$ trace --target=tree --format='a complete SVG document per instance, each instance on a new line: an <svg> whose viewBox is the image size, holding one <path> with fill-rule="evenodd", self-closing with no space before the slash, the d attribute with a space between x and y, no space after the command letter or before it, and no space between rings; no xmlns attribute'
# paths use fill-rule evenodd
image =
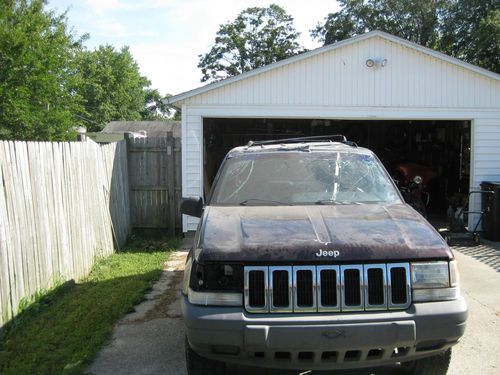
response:
<svg viewBox="0 0 500 375"><path fill-rule="evenodd" d="M86 50L80 52L76 59L78 66L78 81L73 89L83 97L84 110L80 113L80 117L86 119L86 126L91 131L99 131L109 122L113 120L140 120L145 109L150 81L140 74L138 67L127 46L118 50L107 44L92 51Z"/></svg>
<svg viewBox="0 0 500 375"><path fill-rule="evenodd" d="M145 105L141 113L141 119L144 120L180 120L179 112L169 105L165 104L164 99L169 97L172 95L168 94L164 97L155 89L147 89L145 99Z"/></svg>
<svg viewBox="0 0 500 375"><path fill-rule="evenodd" d="M338 12L329 14L322 24L318 24L311 32L312 37L322 41L327 45L363 33L374 30L381 30L396 35L424 46L431 47L435 46L439 36L439 15L451 0L338 0L342 9Z"/></svg>
<svg viewBox="0 0 500 375"><path fill-rule="evenodd" d="M456 0L443 12L441 29L442 37L439 42L439 48L444 52L453 56L478 65L495 72L500 73L500 0Z"/></svg>
<svg viewBox="0 0 500 375"><path fill-rule="evenodd" d="M75 85L76 67L74 63L74 56L81 48L81 39L77 39L68 29L65 15L57 15L53 12L44 10L45 1L40 0L5 0L0 3L0 139L58 140L65 139L73 136L73 128L80 123L73 115L81 110L79 94L70 88Z"/></svg>
<svg viewBox="0 0 500 375"><path fill-rule="evenodd" d="M272 4L267 8L252 7L244 10L238 15L234 21L221 25L216 34L215 43L208 53L200 55L198 67L201 68L203 76L201 81L216 81L248 71L290 57L305 50L296 42L300 34L293 28L293 19L284 9L277 5Z"/></svg>

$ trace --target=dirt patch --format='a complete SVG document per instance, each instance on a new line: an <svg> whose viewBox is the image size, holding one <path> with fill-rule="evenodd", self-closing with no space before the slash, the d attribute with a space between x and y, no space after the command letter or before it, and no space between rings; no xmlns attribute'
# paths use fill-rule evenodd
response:
<svg viewBox="0 0 500 375"><path fill-rule="evenodd" d="M169 276L170 282L165 292L158 297L154 306L151 310L147 311L143 319L144 321L155 319L168 317L171 318L180 318L181 316L180 312L173 305L178 301L182 286L183 276L183 271L164 271L172 273Z"/></svg>
<svg viewBox="0 0 500 375"><path fill-rule="evenodd" d="M149 292L144 297L144 301L135 307L134 312L126 316L119 324L135 324L145 322L156 319L169 318L177 319L181 318L180 301L180 296L182 285L184 269L187 252L183 251L176 251L170 255L169 259L165 264L164 271L160 278Z"/></svg>

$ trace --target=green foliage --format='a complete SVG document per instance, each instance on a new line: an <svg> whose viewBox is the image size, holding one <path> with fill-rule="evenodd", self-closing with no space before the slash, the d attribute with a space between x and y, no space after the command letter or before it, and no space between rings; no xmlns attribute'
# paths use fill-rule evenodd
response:
<svg viewBox="0 0 500 375"><path fill-rule="evenodd" d="M79 94L69 88L74 86L76 71L73 57L81 48L81 40L76 39L67 28L65 15L56 15L52 12L44 10L44 0L5 0L0 3L0 139L53 140L67 139L73 136L73 127L78 124L73 114L81 110Z"/></svg>
<svg viewBox="0 0 500 375"><path fill-rule="evenodd" d="M87 128L91 131L99 131L108 123L113 120L140 120L146 105L146 99L150 82L147 78L141 75L138 67L127 46L117 50L109 44L90 51L81 51L76 58L79 79L74 89L83 97L84 110L80 115L87 119Z"/></svg>
<svg viewBox="0 0 500 375"><path fill-rule="evenodd" d="M449 0L339 0L341 7L340 12L328 14L323 24L319 24L311 33L313 37L330 44L359 34L374 30L379 30L387 32L428 47L433 47L438 37L439 14Z"/></svg>
<svg viewBox="0 0 500 375"><path fill-rule="evenodd" d="M439 43L440 49L444 52L456 57L498 73L500 73L500 0L455 0L443 12L442 37Z"/></svg>
<svg viewBox="0 0 500 375"><path fill-rule="evenodd" d="M141 111L141 120L162 120L171 119L178 120L175 117L177 113L169 106L164 103L163 99L170 96L168 93L166 97L162 97L158 90L154 89L146 89L145 94L145 105Z"/></svg>
<svg viewBox="0 0 500 375"><path fill-rule="evenodd" d="M338 0L342 9L338 12L329 14L322 23L318 24L311 32L312 37L322 41L327 45L360 34L374 30L382 30L427 47L434 48L458 58L496 72L500 72L500 61L498 57L500 53L500 0Z"/></svg>
<svg viewBox="0 0 500 375"><path fill-rule="evenodd" d="M123 315L132 310L134 305L142 301L144 294L160 276L169 251L177 245L176 241L165 244L164 250L131 250L114 254L107 258L97 261L88 278L81 283L67 282L47 294L28 307L14 320L4 327L0 335L0 371L1 375L56 374L79 374L92 359L110 336L114 325Z"/></svg>
<svg viewBox="0 0 500 375"><path fill-rule="evenodd" d="M98 131L111 120L155 120L164 119L171 115L170 110L162 102L159 92L151 88L149 80L140 74L138 66L127 47L117 50L111 46L101 46L93 51L86 50L82 44L87 36L77 39L68 26L66 17L44 9L46 0L5 0L0 3L0 139L39 140L64 140L75 139L74 128L84 125L91 131Z"/></svg>
<svg viewBox="0 0 500 375"><path fill-rule="evenodd" d="M284 11L279 5L272 4L267 8L254 7L243 10L234 21L221 25L216 35L215 43L208 53L199 56L199 62L198 66L202 71L203 76L201 81L216 81L248 71L289 57L304 51L296 41L300 34L293 28L293 18Z"/></svg>

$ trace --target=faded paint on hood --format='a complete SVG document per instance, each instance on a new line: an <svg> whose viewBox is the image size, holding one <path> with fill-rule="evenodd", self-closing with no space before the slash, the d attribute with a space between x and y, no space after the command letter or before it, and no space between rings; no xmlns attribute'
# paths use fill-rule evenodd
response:
<svg viewBox="0 0 500 375"><path fill-rule="evenodd" d="M269 262L317 263L366 262L375 261L427 259L452 259L453 255L446 243L431 225L407 204L382 205L378 204L355 204L351 205L282 206L245 206L239 207L207 206L203 216L202 230L197 257L199 262L224 261L252 263ZM316 256L321 250L325 251L336 250L340 254L335 258L331 256Z"/></svg>

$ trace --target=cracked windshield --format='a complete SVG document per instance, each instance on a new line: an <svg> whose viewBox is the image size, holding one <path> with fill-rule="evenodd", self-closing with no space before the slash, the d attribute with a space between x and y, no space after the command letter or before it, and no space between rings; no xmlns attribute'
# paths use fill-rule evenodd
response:
<svg viewBox="0 0 500 375"><path fill-rule="evenodd" d="M314 204L350 204L373 203L401 203L400 198L388 175L382 168L378 160L371 155L354 153L336 152L320 153L275 152L257 155L247 154L228 159L225 163L215 188L211 203L217 205L281 205Z"/></svg>

